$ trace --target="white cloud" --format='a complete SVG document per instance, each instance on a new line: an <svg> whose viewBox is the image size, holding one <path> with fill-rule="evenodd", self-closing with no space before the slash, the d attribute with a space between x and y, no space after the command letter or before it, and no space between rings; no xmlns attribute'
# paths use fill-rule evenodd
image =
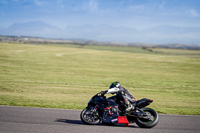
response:
<svg viewBox="0 0 200 133"><path fill-rule="evenodd" d="M98 6L99 4L97 0L90 0L89 3L89 7L90 11L93 11L91 12L96 11L98 10Z"/></svg>
<svg viewBox="0 0 200 133"><path fill-rule="evenodd" d="M127 11L132 11L133 12L138 11L136 12L140 11L144 11L145 7L144 5L134 5L130 6L128 9L127 7Z"/></svg>
<svg viewBox="0 0 200 133"><path fill-rule="evenodd" d="M200 16L199 13L197 13L194 9L190 9L192 10L189 10L189 14L193 17L199 17Z"/></svg>
<svg viewBox="0 0 200 133"><path fill-rule="evenodd" d="M44 1L38 0L34 0L34 3L38 6L42 6L46 3Z"/></svg>

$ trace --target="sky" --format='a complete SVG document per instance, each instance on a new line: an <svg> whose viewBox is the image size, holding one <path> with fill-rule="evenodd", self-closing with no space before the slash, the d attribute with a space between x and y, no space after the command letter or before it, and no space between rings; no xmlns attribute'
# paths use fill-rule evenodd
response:
<svg viewBox="0 0 200 133"><path fill-rule="evenodd" d="M144 30L162 26L187 27L200 27L200 0L0 0L0 28L7 28L12 25L18 23L25 23L35 21L40 21L65 30L67 27L72 26L95 25L95 26L102 25L107 25L116 27L120 27L131 28L144 31ZM200 43L200 42L197 38L200 34L195 32L191 34L191 30L190 33L187 33L190 37L194 35L196 40L194 43ZM185 33L183 37L187 36ZM111 41L115 41L112 38ZM157 34L159 34L157 30ZM123 37L125 36L123 33Z"/></svg>

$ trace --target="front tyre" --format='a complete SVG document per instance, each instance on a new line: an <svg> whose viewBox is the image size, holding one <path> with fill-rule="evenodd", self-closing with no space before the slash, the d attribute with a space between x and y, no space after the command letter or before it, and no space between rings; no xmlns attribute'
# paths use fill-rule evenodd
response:
<svg viewBox="0 0 200 133"><path fill-rule="evenodd" d="M94 111L94 110L90 108L86 108L81 112L80 117L83 123L91 125L95 125L99 124L100 120L98 113L98 111Z"/></svg>
<svg viewBox="0 0 200 133"><path fill-rule="evenodd" d="M138 118L135 119L136 124L140 127L143 128L151 128L157 125L159 119L158 115L156 111L150 108L142 108L144 109L140 109L144 111L145 115L144 115L142 119L142 117Z"/></svg>

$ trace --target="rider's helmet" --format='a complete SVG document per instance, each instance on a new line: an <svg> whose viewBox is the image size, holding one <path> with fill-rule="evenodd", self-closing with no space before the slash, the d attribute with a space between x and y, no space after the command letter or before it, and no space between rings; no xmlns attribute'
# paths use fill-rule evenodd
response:
<svg viewBox="0 0 200 133"><path fill-rule="evenodd" d="M121 86L122 85L118 82L112 82L109 87L109 89L116 87L116 88L120 88Z"/></svg>

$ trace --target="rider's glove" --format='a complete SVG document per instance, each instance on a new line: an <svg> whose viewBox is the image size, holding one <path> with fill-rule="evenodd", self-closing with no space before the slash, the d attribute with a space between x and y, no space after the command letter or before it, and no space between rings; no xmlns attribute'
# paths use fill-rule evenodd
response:
<svg viewBox="0 0 200 133"><path fill-rule="evenodd" d="M105 95L107 92L108 91L101 91L101 95Z"/></svg>

